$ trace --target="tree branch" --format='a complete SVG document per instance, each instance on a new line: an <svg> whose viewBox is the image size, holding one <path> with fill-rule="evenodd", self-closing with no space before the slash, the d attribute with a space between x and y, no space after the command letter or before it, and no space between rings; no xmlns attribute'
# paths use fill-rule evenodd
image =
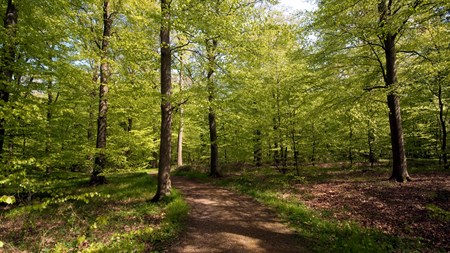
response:
<svg viewBox="0 0 450 253"><path fill-rule="evenodd" d="M388 87L384 85L380 86L366 87L362 89L365 91L369 91L369 92L376 89L385 89Z"/></svg>
<svg viewBox="0 0 450 253"><path fill-rule="evenodd" d="M397 52L411 54L416 55L430 62L434 62L431 59L424 55L414 50L400 50Z"/></svg>

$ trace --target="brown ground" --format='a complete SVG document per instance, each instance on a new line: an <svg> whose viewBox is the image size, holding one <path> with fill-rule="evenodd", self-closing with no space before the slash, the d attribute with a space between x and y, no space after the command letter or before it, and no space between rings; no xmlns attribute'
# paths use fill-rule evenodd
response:
<svg viewBox="0 0 450 253"><path fill-rule="evenodd" d="M173 186L180 190L191 207L186 231L174 245L166 252L179 252L189 253L194 252L198 253L203 252L207 253L220 252L245 252L260 253L279 252L292 253L307 252L301 239L283 224L280 221L274 213L251 198L239 195L228 190L207 184L195 182L185 178L173 177Z"/></svg>
<svg viewBox="0 0 450 253"><path fill-rule="evenodd" d="M415 173L411 175L415 181L403 184L387 181L388 174L374 171L330 171L320 179L311 183L294 185L296 190L286 194L290 197L294 195L308 206L317 210L325 211L332 217L342 220L350 220L355 221L365 227L376 228L393 235L420 239L432 245L429 250L433 252L443 248L450 253L450 175L446 173ZM432 211L433 206L439 209L445 213Z"/></svg>

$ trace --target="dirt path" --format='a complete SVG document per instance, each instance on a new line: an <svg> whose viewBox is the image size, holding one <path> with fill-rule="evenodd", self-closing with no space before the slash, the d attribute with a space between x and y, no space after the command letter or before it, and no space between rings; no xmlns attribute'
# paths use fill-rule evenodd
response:
<svg viewBox="0 0 450 253"><path fill-rule="evenodd" d="M195 182L184 178L174 177L172 180L173 186L181 191L191 208L188 220L187 229L177 242L166 252L182 252L186 253L197 252L250 252L254 253L273 252L308 252L302 244L301 238L293 233L286 225L282 224L274 213L249 197L239 195L228 190L207 184Z"/></svg>

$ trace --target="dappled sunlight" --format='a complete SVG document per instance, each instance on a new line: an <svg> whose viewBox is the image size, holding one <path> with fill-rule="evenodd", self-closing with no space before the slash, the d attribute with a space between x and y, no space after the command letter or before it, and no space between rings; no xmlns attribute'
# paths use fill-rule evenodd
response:
<svg viewBox="0 0 450 253"><path fill-rule="evenodd" d="M237 194L225 189L207 184L195 183L183 178L173 178L174 186L182 192L186 200L191 206L187 230L182 238L182 242L174 246L171 252L292 252L303 252L305 251L300 242L300 238L284 225L274 213L251 198Z"/></svg>

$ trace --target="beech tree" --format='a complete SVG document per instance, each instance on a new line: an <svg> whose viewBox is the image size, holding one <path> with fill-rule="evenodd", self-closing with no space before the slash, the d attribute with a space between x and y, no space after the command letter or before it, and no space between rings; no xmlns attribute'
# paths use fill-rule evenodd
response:
<svg viewBox="0 0 450 253"><path fill-rule="evenodd" d="M399 71L398 52L401 52L406 42L402 36L408 31L414 28L414 22L418 22L427 16L435 15L432 10L439 5L439 1L386 1L382 0L376 5L369 1L358 2L352 1L321 1L318 9L315 13L316 17L315 25L323 36L321 39L328 48L326 52L339 56L343 52L359 52L360 57L367 57L373 60L372 66L378 65L378 72L384 85L366 84L365 91L371 91L378 88L383 88L387 93L387 100L389 111L389 120L393 163L391 179L401 182L409 181L410 177L407 170L407 165L400 106L400 88L404 81L399 81L398 75ZM325 23L332 18L337 21ZM338 43L331 45L333 40Z"/></svg>
<svg viewBox="0 0 450 253"><path fill-rule="evenodd" d="M160 69L161 77L161 127L158 174L158 184L156 193L151 202L156 202L170 194L171 190L170 170L171 162L171 145L172 123L172 118L171 91L172 86L171 79L171 60L172 56L170 44L171 14L171 1L161 0L161 22L160 39L161 61Z"/></svg>
<svg viewBox="0 0 450 253"><path fill-rule="evenodd" d="M14 70L14 66L16 55L15 42L14 40L16 36L16 27L18 20L18 11L16 6L12 0L8 0L5 14L4 19L5 38L4 43L2 48L2 52L0 60L0 95L2 102L1 107L3 111L9 101L10 91L11 82L13 81ZM0 122L0 159L3 158L3 150L6 130L4 125L5 123L5 115L2 115Z"/></svg>
<svg viewBox="0 0 450 253"><path fill-rule="evenodd" d="M105 169L106 158L103 149L106 148L107 132L107 120L108 102L107 98L108 90L108 83L111 71L110 69L108 53L109 49L110 39L112 32L113 17L110 8L110 0L105 0L103 3L103 33L101 43L100 73L99 98L99 106L97 124L97 135L96 148L99 149L98 153L95 158L95 165L92 173L91 184L104 183L105 178L98 175Z"/></svg>

